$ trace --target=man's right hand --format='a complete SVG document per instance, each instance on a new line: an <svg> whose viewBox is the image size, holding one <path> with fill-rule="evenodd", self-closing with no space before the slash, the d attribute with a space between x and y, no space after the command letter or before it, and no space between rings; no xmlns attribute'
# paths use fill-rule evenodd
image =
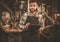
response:
<svg viewBox="0 0 60 42"><path fill-rule="evenodd" d="M31 23L26 23L25 27L26 25L26 29L28 29L28 27L30 24Z"/></svg>

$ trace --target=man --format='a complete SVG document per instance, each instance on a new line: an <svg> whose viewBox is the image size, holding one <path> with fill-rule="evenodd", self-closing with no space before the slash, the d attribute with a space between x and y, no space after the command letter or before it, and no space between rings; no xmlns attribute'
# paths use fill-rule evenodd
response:
<svg viewBox="0 0 60 42"><path fill-rule="evenodd" d="M41 25L43 22L42 22L43 19L42 18L43 18L42 14L38 13L37 8L38 8L37 2L36 1L32 1L30 2L30 6L29 9L30 9L30 12L27 12L25 14L22 15L21 19L20 19L20 23L19 26L21 29L27 29L26 27L28 27L30 25L30 23L27 23L25 24L25 23L28 17L28 16L34 16L39 18L39 22ZM24 24L25 24L25 25Z"/></svg>
<svg viewBox="0 0 60 42"><path fill-rule="evenodd" d="M23 31L23 35L22 35L22 42L40 42L40 33L39 33L39 29L40 27L43 27L43 14L39 13L37 9L38 8L38 5L36 1L31 1L29 7L30 12L28 12L22 15L21 19L20 20L19 26L22 30L25 30ZM31 17L35 19L31 19ZM34 24L34 26L31 26L32 25ZM46 15L47 17L49 17ZM29 19L29 21L27 21ZM37 24L37 26L35 24ZM30 17L30 19L29 18ZM49 19L51 19L49 18ZM32 22L32 21L34 21ZM30 19L31 19L31 20ZM36 20L36 21L35 21ZM31 27L30 26L31 26ZM36 28L35 28L36 27ZM30 29L31 28L31 29ZM33 28L33 29L32 29Z"/></svg>

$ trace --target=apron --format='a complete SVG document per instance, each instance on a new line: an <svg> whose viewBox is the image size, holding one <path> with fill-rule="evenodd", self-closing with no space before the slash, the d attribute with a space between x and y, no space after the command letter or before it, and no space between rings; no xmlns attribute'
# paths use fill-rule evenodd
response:
<svg viewBox="0 0 60 42"><path fill-rule="evenodd" d="M28 30L23 32L22 38L22 42L40 42L40 34L35 31L38 30L40 27L39 22L39 18L37 17L32 16L28 16L26 22L25 23L29 22L31 25L29 25Z"/></svg>

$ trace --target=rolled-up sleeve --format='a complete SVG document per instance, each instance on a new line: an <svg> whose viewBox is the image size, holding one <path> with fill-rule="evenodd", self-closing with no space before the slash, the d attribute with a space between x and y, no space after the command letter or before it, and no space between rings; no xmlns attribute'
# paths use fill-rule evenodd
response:
<svg viewBox="0 0 60 42"><path fill-rule="evenodd" d="M24 25L27 18L27 13L26 13L22 15L18 26L20 27L18 28L25 29L25 25Z"/></svg>
<svg viewBox="0 0 60 42"><path fill-rule="evenodd" d="M44 19L42 14L39 14L39 23L41 26L42 27L43 27Z"/></svg>

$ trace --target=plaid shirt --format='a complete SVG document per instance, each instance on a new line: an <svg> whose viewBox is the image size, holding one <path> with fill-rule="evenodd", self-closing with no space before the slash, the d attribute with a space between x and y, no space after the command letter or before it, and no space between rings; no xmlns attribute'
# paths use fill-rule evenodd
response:
<svg viewBox="0 0 60 42"><path fill-rule="evenodd" d="M25 29L25 25L24 25L26 20L27 20L28 15L29 16L32 16L32 13L28 12L27 12L23 14L20 20L19 27L24 30ZM48 18L48 20L49 18L51 22L53 22L55 21L46 14L47 13L41 13L43 14L36 12L36 15L39 19L39 23L42 27L43 26L44 20L43 16L44 18L44 16Z"/></svg>

